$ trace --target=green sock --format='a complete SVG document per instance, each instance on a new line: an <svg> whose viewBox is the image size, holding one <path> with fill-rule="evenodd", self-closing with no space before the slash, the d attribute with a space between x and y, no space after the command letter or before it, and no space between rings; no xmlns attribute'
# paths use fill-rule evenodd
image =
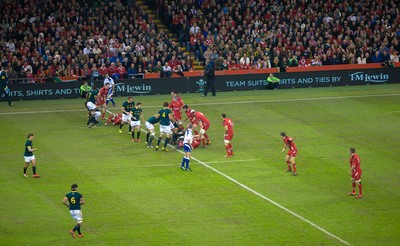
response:
<svg viewBox="0 0 400 246"><path fill-rule="evenodd" d="M36 173L36 166L32 166L33 175L37 174Z"/></svg>
<svg viewBox="0 0 400 246"><path fill-rule="evenodd" d="M158 138L157 146L159 146L161 141L161 137Z"/></svg>
<svg viewBox="0 0 400 246"><path fill-rule="evenodd" d="M170 140L171 139L167 137L164 143L164 148L166 148L166 147Z"/></svg>

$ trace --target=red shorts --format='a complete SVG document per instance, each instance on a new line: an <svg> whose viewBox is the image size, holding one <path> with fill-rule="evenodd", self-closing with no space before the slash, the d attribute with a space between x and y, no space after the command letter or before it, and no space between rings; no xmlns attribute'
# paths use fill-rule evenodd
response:
<svg viewBox="0 0 400 246"><path fill-rule="evenodd" d="M296 157L298 151L296 150L289 150L287 154L288 156L292 157Z"/></svg>
<svg viewBox="0 0 400 246"><path fill-rule="evenodd" d="M224 136L224 140L226 140L231 141L233 137L233 132L229 132L231 133L226 133Z"/></svg>
<svg viewBox="0 0 400 246"><path fill-rule="evenodd" d="M182 115L180 112L179 114L175 113L174 112L173 116L175 120L180 121L182 120Z"/></svg>
<svg viewBox="0 0 400 246"><path fill-rule="evenodd" d="M203 129L205 130L209 130L207 129L211 126L203 123Z"/></svg>
<svg viewBox="0 0 400 246"><path fill-rule="evenodd" d="M353 170L352 177L355 181L357 181L361 180L362 171L360 169L359 171L355 170L354 172Z"/></svg>

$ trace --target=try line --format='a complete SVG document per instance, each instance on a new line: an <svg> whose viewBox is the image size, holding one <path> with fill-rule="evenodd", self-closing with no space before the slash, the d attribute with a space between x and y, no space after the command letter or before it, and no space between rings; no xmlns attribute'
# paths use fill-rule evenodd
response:
<svg viewBox="0 0 400 246"><path fill-rule="evenodd" d="M308 98L288 99L279 99L263 100L243 101L225 102L203 103L191 104L189 105L199 106L216 105L239 104L263 103L287 102L305 101L328 100L347 99L360 98L381 97L396 96L400 96L400 93L394 94L381 94L369 95L347 96L325 97ZM57 113L72 112L87 111L84 109L71 109L69 110L51 110L20 112L6 112L0 113L0 115L12 115L27 114L50 113ZM151 105L149 106L143 106L143 108L159 108L159 105L155 106ZM117 109L115 108L109 108L112 109Z"/></svg>

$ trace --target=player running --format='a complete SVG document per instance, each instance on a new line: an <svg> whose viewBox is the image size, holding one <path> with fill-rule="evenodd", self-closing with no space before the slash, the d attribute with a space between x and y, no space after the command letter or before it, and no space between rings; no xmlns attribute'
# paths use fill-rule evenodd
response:
<svg viewBox="0 0 400 246"><path fill-rule="evenodd" d="M297 172L295 160L298 151L294 142L295 138L291 138L288 136L287 136L285 132L281 132L280 134L284 143L283 149L282 149L281 153L283 153L287 147L289 150L287 154L285 159L288 166L287 172L292 172L292 175L295 176L297 175ZM293 166L293 171L292 169Z"/></svg>
<svg viewBox="0 0 400 246"><path fill-rule="evenodd" d="M360 159L359 155L355 153L355 148L350 148L350 169L349 174L351 175L352 183L352 192L348 194L354 196L357 198L361 198L363 197L362 190L361 178L362 172L360 165ZM356 185L358 186L359 190L359 195L356 195Z"/></svg>
<svg viewBox="0 0 400 246"><path fill-rule="evenodd" d="M233 129L234 125L231 119L226 117L226 113L222 113L221 117L222 117L224 129L225 129L224 139L224 143L227 154L227 155L223 157L228 158L235 154L234 153L232 147L231 141L233 137Z"/></svg>

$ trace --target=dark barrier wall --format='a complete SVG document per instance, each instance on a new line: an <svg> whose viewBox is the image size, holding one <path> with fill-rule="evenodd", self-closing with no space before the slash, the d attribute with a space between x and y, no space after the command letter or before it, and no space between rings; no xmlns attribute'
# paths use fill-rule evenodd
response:
<svg viewBox="0 0 400 246"><path fill-rule="evenodd" d="M275 74L280 80L279 88L296 88L313 87L334 86L375 84L390 83L400 83L400 68L383 68L379 69L351 70L287 73ZM183 78L138 79L132 80L122 80L116 81L116 95L124 96L129 95L164 94L168 94L173 89L183 93L190 93L201 92L205 85L205 77L193 77L187 78ZM82 82L65 82L63 83L23 84L16 84L10 85L12 100L52 99L63 98L75 98L79 97L79 88ZM222 91L265 89L267 86L266 80L267 74L250 74L248 75L236 75L220 76L216 77L216 86L217 90ZM100 81L95 84L100 87L104 84Z"/></svg>

